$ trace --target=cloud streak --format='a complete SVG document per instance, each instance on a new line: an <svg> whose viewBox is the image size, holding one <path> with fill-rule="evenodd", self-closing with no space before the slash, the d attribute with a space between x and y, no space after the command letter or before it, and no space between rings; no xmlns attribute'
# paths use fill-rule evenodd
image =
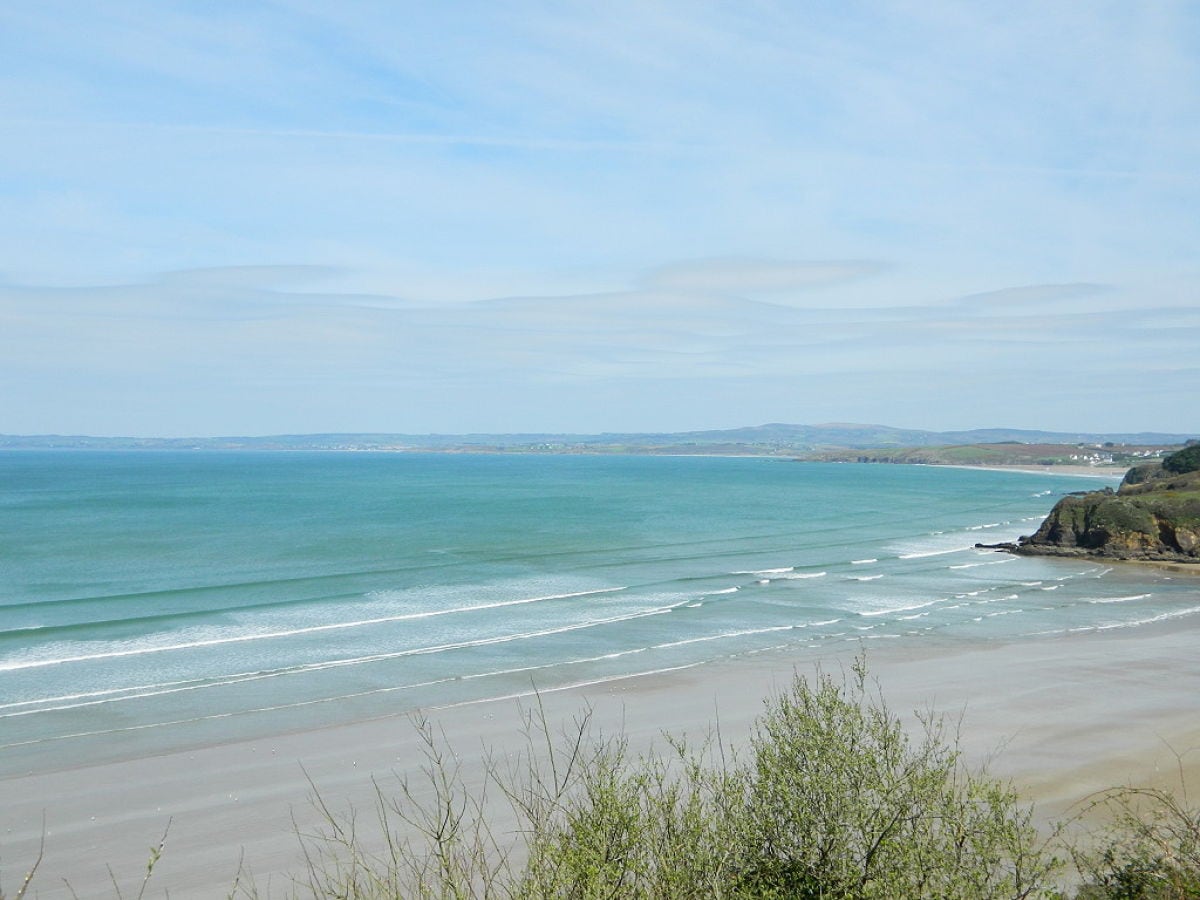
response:
<svg viewBox="0 0 1200 900"><path fill-rule="evenodd" d="M698 293L718 293L742 296L794 292L843 282L876 274L885 267L880 263L867 261L838 261L808 262L744 259L711 259L671 264L652 271L644 278L647 287Z"/></svg>
<svg viewBox="0 0 1200 900"><path fill-rule="evenodd" d="M72 382L85 397L84 383L141 381L140 394L157 394L156 405L169 405L171 397L207 396L212 407L268 394L284 402L269 431L315 430L365 384L373 401L386 394L391 404L369 427L386 431L393 415L407 422L415 404L409 395L434 386L447 405L442 430L471 430L482 392L500 415L516 418L524 396L555 389L588 395L618 389L640 396L650 384L668 385L673 395L772 381L805 393L831 378L847 379L824 399L848 409L863 408L862 379L875 379L877 393L886 394L893 384L950 372L1003 389L1049 375L1076 383L1106 383L1118 374L1154 394L1165 371L1194 379L1193 344L1199 323L1181 332L1175 308L1143 308L1126 292L1083 286L1017 286L984 295L903 307L821 308L735 296L725 261L692 262L654 268L658 272L720 273L718 292L709 278L670 291L637 287L610 293L491 299L459 304L390 303L386 297L300 292L289 286L328 274L303 267L228 268L174 273L144 284L51 290L10 287L0 290L0 343L7 366L30 386L9 414L31 420ZM776 262L736 281L748 294L763 290L762 273L806 273L787 285L810 291L813 264ZM1126 300L1122 308L1056 310L1053 300L1115 295ZM631 429L657 427L634 411L618 424Z"/></svg>
<svg viewBox="0 0 1200 900"><path fill-rule="evenodd" d="M0 145L0 327L1 430L171 431L354 430L577 430L687 428L765 420L869 419L930 428L1004 424L1098 430L1107 415L1120 430L1188 428L1166 397L1194 387L1195 246L1199 246L1200 12L1182 3L1107 9L1019 2L997 10L945 0L809 7L773 2L718 8L678 2L502 9L494 4L338 5L301 0L265 5L184 8L134 0L114 12L51 0L16 0L0 10L0 118L11 138Z"/></svg>

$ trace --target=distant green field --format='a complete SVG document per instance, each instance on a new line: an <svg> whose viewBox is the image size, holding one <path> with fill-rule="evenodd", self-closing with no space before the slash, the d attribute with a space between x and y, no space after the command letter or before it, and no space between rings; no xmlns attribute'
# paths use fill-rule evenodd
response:
<svg viewBox="0 0 1200 900"><path fill-rule="evenodd" d="M1120 445L1032 444L1003 442L995 443L902 448L828 450L806 454L802 458L817 461L840 461L945 465L1020 465L1031 466L1077 465L1122 469L1157 458L1178 447L1159 445Z"/></svg>

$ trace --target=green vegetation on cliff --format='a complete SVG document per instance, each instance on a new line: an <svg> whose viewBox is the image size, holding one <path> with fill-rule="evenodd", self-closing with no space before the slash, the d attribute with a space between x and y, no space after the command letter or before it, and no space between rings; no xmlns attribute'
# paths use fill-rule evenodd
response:
<svg viewBox="0 0 1200 900"><path fill-rule="evenodd" d="M1188 446L1163 460L1162 467L1165 471L1175 474L1183 474L1191 472L1200 471L1200 442L1189 442Z"/></svg>
<svg viewBox="0 0 1200 900"><path fill-rule="evenodd" d="M1064 497L1054 508L1035 534L1022 540L1019 549L1022 553L1050 555L1094 555L1120 559L1138 559L1200 562L1200 444L1191 443L1183 449L1164 458L1161 463L1139 466L1129 470L1117 493L1109 489Z"/></svg>

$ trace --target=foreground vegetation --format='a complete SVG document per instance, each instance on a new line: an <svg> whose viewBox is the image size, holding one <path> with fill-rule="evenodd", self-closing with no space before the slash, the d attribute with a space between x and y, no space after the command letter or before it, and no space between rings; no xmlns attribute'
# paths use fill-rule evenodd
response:
<svg viewBox="0 0 1200 900"><path fill-rule="evenodd" d="M1106 829L1082 849L1037 836L1030 809L1006 783L965 767L953 735L939 717L924 717L914 738L871 687L861 660L845 678L795 679L789 690L769 700L743 759L728 750L718 736L698 746L668 738L668 753L634 755L623 736L595 735L586 715L562 734L553 734L539 706L526 715L526 752L506 762L490 761L482 788L468 790L456 761L427 721L419 724L427 755L421 779L378 790L377 816L370 824L334 811L315 798L326 824L320 833L300 835L308 865L287 892L296 897L366 898L799 898L803 900L872 900L876 898L1076 898L1080 900L1176 900L1200 896L1200 816L1170 795L1149 790L1115 790L1094 798L1086 812L1106 811ZM501 807L516 815L516 828L503 832L491 825ZM1054 883L1073 870L1080 885L1073 894L1059 892ZM259 897L250 879L233 886L230 896ZM162 848L160 843L139 883L141 898Z"/></svg>

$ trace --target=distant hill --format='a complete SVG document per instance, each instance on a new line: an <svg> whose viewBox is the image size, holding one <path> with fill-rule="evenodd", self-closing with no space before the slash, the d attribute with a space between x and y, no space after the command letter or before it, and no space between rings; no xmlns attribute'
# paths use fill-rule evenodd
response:
<svg viewBox="0 0 1200 900"><path fill-rule="evenodd" d="M713 453L798 455L827 450L913 448L1005 443L1070 445L1107 443L1144 446L1180 445L1190 436L1164 433L1108 433L1052 432L1002 428L944 432L896 428L883 425L840 423L805 425L773 423L732 429L663 433L556 434L552 433L475 434L330 433L322 434L172 438L98 437L79 435L0 435L0 449L146 450L438 451L575 453L582 452L623 453Z"/></svg>

